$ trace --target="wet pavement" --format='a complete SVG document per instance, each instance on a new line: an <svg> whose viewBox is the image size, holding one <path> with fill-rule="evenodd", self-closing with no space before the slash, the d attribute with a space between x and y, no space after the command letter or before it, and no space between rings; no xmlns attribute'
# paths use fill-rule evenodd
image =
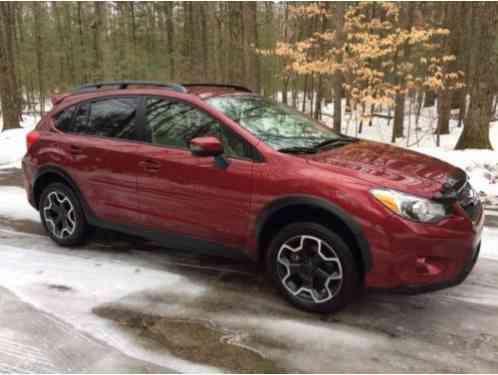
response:
<svg viewBox="0 0 498 375"><path fill-rule="evenodd" d="M0 250L3 260L0 264L0 372L60 372L97 371L136 372L220 370L236 372L494 372L498 371L498 260L481 258L469 278L460 286L432 293L414 296L368 293L345 310L334 315L315 315L296 310L281 299L255 265L219 258L203 256L166 249L149 242L111 232L98 231L85 246L72 250L55 246L44 234L37 220L16 220L0 216ZM19 171L0 171L0 185L20 186ZM498 213L487 217L487 227L498 227Z"/></svg>
<svg viewBox="0 0 498 375"><path fill-rule="evenodd" d="M0 169L0 185L5 186L16 186L23 187L23 178L22 171L19 169Z"/></svg>
<svg viewBox="0 0 498 375"><path fill-rule="evenodd" d="M99 372L105 369L115 372L171 372L171 370L127 356L115 349L75 329L70 325L23 302L6 289L0 287L0 372L17 373L33 372L38 373L63 372Z"/></svg>

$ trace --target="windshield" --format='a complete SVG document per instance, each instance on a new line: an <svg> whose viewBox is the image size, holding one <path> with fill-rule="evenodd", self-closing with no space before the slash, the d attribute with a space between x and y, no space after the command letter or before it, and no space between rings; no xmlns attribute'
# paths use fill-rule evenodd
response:
<svg viewBox="0 0 498 375"><path fill-rule="evenodd" d="M297 149L313 149L327 141L341 140L345 138L327 127L316 122L295 110L262 97L256 96L219 96L207 99L208 103L219 110L273 148L282 151Z"/></svg>

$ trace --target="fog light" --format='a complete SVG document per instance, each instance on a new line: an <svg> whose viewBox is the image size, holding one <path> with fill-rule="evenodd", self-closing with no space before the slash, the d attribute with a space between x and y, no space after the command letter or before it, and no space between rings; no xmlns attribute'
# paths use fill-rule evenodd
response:
<svg viewBox="0 0 498 375"><path fill-rule="evenodd" d="M443 259L434 257L417 257L416 262L416 274L429 275L434 276L444 271L445 266L445 262Z"/></svg>

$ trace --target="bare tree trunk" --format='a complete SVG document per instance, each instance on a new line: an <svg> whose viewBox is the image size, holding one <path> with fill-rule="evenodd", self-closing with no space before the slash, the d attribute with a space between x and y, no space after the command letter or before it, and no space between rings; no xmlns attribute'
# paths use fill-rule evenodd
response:
<svg viewBox="0 0 498 375"><path fill-rule="evenodd" d="M298 95L297 84L297 79L293 79L292 82L292 91L291 95L292 105L293 108L297 108Z"/></svg>
<svg viewBox="0 0 498 375"><path fill-rule="evenodd" d="M288 104L288 92L289 80L289 76L287 75L283 78L282 83L282 101L284 104Z"/></svg>
<svg viewBox="0 0 498 375"><path fill-rule="evenodd" d="M246 81L250 89L256 92L260 92L260 70L259 59L256 53L255 49L258 48L258 36L257 13L257 2L244 2L243 10L244 8L243 17L243 24L245 24L245 55L246 61L245 65L246 71Z"/></svg>
<svg viewBox="0 0 498 375"><path fill-rule="evenodd" d="M491 119L491 110L494 94L496 93L497 83L498 54L496 50L496 31L498 28L498 4L494 3L480 3L471 3L474 8L473 15L473 33L475 37L474 48L475 57L478 64L473 64L471 68L471 72L469 92L471 96L470 105L464 121L464 129L456 145L456 149L476 148L479 149L493 149L489 137L489 126Z"/></svg>
<svg viewBox="0 0 498 375"><path fill-rule="evenodd" d="M38 83L39 105L39 112L41 116L44 113L45 107L45 98L46 92L45 84L44 59L43 42L42 35L43 31L41 26L42 10L43 3L36 2L33 9L34 11L34 19L36 46L35 45L36 56L36 62Z"/></svg>
<svg viewBox="0 0 498 375"><path fill-rule="evenodd" d="M449 90L442 90L438 96L438 120L437 127L436 131L438 135L444 135L450 133L449 127L451 104L451 94Z"/></svg>
<svg viewBox="0 0 498 375"><path fill-rule="evenodd" d="M362 109L360 121L358 129L358 134L361 134L363 131L364 116L365 112L365 105L363 102L362 107Z"/></svg>
<svg viewBox="0 0 498 375"><path fill-rule="evenodd" d="M288 43L289 41L289 3L285 1L284 7L284 11L283 32L283 36L284 42ZM289 88L290 74L283 73L282 84L282 101L284 104L288 104L288 92Z"/></svg>
<svg viewBox="0 0 498 375"><path fill-rule="evenodd" d="M127 4L129 4L130 16L131 20L132 40L132 46L133 50L132 51L133 55L132 64L132 74L134 79L138 79L138 60L137 37L137 33L135 7L136 6L134 2L131 2Z"/></svg>
<svg viewBox="0 0 498 375"><path fill-rule="evenodd" d="M404 132L404 117L406 94L403 92L406 88L404 83L401 83L402 91L397 91L395 98L395 108L393 128L392 137L391 141L394 143L398 137L402 137ZM400 16L402 25L404 30L410 30L414 23L414 18L415 4L411 3L405 3L401 8ZM409 43L405 42L402 49L403 51L404 59L408 59L411 54L411 46ZM398 66L398 61L395 61L395 66Z"/></svg>
<svg viewBox="0 0 498 375"><path fill-rule="evenodd" d="M432 107L435 105L436 95L434 91L430 90L427 90L425 94L424 107Z"/></svg>
<svg viewBox="0 0 498 375"><path fill-rule="evenodd" d="M84 41L83 16L82 3L77 1L77 20L78 24L79 46L79 52L81 64L80 78L80 82L88 82L87 69L87 63L86 65L87 54L85 54L85 39Z"/></svg>
<svg viewBox="0 0 498 375"><path fill-rule="evenodd" d="M458 127L462 127L467 110L467 99L469 83L470 71L472 55L470 46L472 43L472 22L467 21L472 19L472 14L473 8L471 3L460 3L460 13L458 17L458 21L464 21L463 25L459 25L459 29L461 33L459 46L458 47L460 53L458 57L460 70L464 71L465 87L462 89L457 91L459 99L459 108Z"/></svg>
<svg viewBox="0 0 498 375"><path fill-rule="evenodd" d="M227 62L229 75L228 80L234 83L245 84L245 60L243 55L244 53L244 35L245 31L242 25L242 9L240 3L233 2L229 2L225 4L228 8L228 27L230 46L228 49L228 60Z"/></svg>
<svg viewBox="0 0 498 375"><path fill-rule="evenodd" d="M334 76L334 114L333 129L337 132L341 132L342 118L342 111L343 77L342 73L338 71ZM345 39L344 30L345 3L341 2L334 3L336 13L335 14L336 35L336 39L337 43L336 48L341 49L343 48Z"/></svg>
<svg viewBox="0 0 498 375"><path fill-rule="evenodd" d="M218 4L216 7L216 11L215 15L216 25L215 31L216 31L215 43L216 53L216 59L215 78L217 82L223 82L225 78L224 59L225 54L224 41L223 34L224 36L222 12L223 8L223 4Z"/></svg>
<svg viewBox="0 0 498 375"><path fill-rule="evenodd" d="M15 26L14 3L0 2L0 98L3 122L3 129L19 128L19 123L20 115L19 110L20 106L18 102L19 98L19 94L15 69L15 58L13 48L13 30Z"/></svg>
<svg viewBox="0 0 498 375"><path fill-rule="evenodd" d="M369 126L370 128L373 124L373 117L375 110L375 105L372 104L370 108L369 119L368 127Z"/></svg>
<svg viewBox="0 0 498 375"><path fill-rule="evenodd" d="M305 75L304 80L303 98L302 101L302 107L301 111L304 112L306 112L306 103L308 92L308 75Z"/></svg>
<svg viewBox="0 0 498 375"><path fill-rule="evenodd" d="M314 74L313 71L310 75L311 85L309 92L310 92L310 107L309 112L311 116L313 115L314 101L315 95L314 82L315 82L314 78Z"/></svg>
<svg viewBox="0 0 498 375"><path fill-rule="evenodd" d="M92 25L93 31L94 53L93 76L94 80L98 81L102 80L104 76L103 71L103 48L102 44L104 20L102 19L104 18L103 14L104 10L103 8L105 3L96 1L94 4L94 22Z"/></svg>
<svg viewBox="0 0 498 375"><path fill-rule="evenodd" d="M174 33L173 10L173 2L166 2L164 6L166 21L167 45L167 49L169 65L169 79L174 80L176 76L174 39L175 37Z"/></svg>
<svg viewBox="0 0 498 375"><path fill-rule="evenodd" d="M394 117L392 137L391 140L392 144L397 140L395 139L403 136L404 111L405 103L405 94L397 93L395 99Z"/></svg>
<svg viewBox="0 0 498 375"><path fill-rule="evenodd" d="M459 41L459 32L460 26L455 25L460 22L457 18L457 10L458 4L447 2L444 7L444 26L452 31L449 37L445 39L444 45L445 49L448 49L451 54L455 55L458 53ZM439 146L439 136L442 135L449 134L450 111L452 109L454 93L448 89L443 89L438 96L438 120L436 132L437 134L437 146ZM448 68L451 73L457 70L456 63L451 63Z"/></svg>
<svg viewBox="0 0 498 375"><path fill-rule="evenodd" d="M210 60L209 57L210 56L209 52L208 33L207 21L208 19L208 5L204 3L199 5L200 9L201 34L202 46L201 45L202 54L202 69L203 77L208 80L209 74L208 69Z"/></svg>
<svg viewBox="0 0 498 375"><path fill-rule="evenodd" d="M459 96L458 102L459 100L458 122L457 127L461 127L463 125L463 121L465 117L466 113L467 104L467 100L466 96L467 96L466 90L461 90L459 93L460 98Z"/></svg>
<svg viewBox="0 0 498 375"><path fill-rule="evenodd" d="M323 92L322 75L318 75L317 90L314 112L314 118L318 120L322 119L321 118L322 110Z"/></svg>

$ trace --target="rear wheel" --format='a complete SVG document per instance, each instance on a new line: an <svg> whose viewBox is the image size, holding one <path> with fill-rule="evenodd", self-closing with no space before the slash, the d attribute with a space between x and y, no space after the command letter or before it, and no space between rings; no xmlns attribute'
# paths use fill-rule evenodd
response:
<svg viewBox="0 0 498 375"><path fill-rule="evenodd" d="M267 255L267 269L280 292L294 305L304 310L318 312L333 312L342 308L355 296L359 286L359 277L355 261L349 248L340 237L322 225L304 222L306 223L293 223L283 228L275 237L270 244Z"/></svg>
<svg viewBox="0 0 498 375"><path fill-rule="evenodd" d="M42 222L49 236L58 244L62 246L74 246L82 244L85 239L88 227L80 202L76 195L69 187L62 183L53 183L44 189L41 195L39 206L40 214Z"/></svg>

